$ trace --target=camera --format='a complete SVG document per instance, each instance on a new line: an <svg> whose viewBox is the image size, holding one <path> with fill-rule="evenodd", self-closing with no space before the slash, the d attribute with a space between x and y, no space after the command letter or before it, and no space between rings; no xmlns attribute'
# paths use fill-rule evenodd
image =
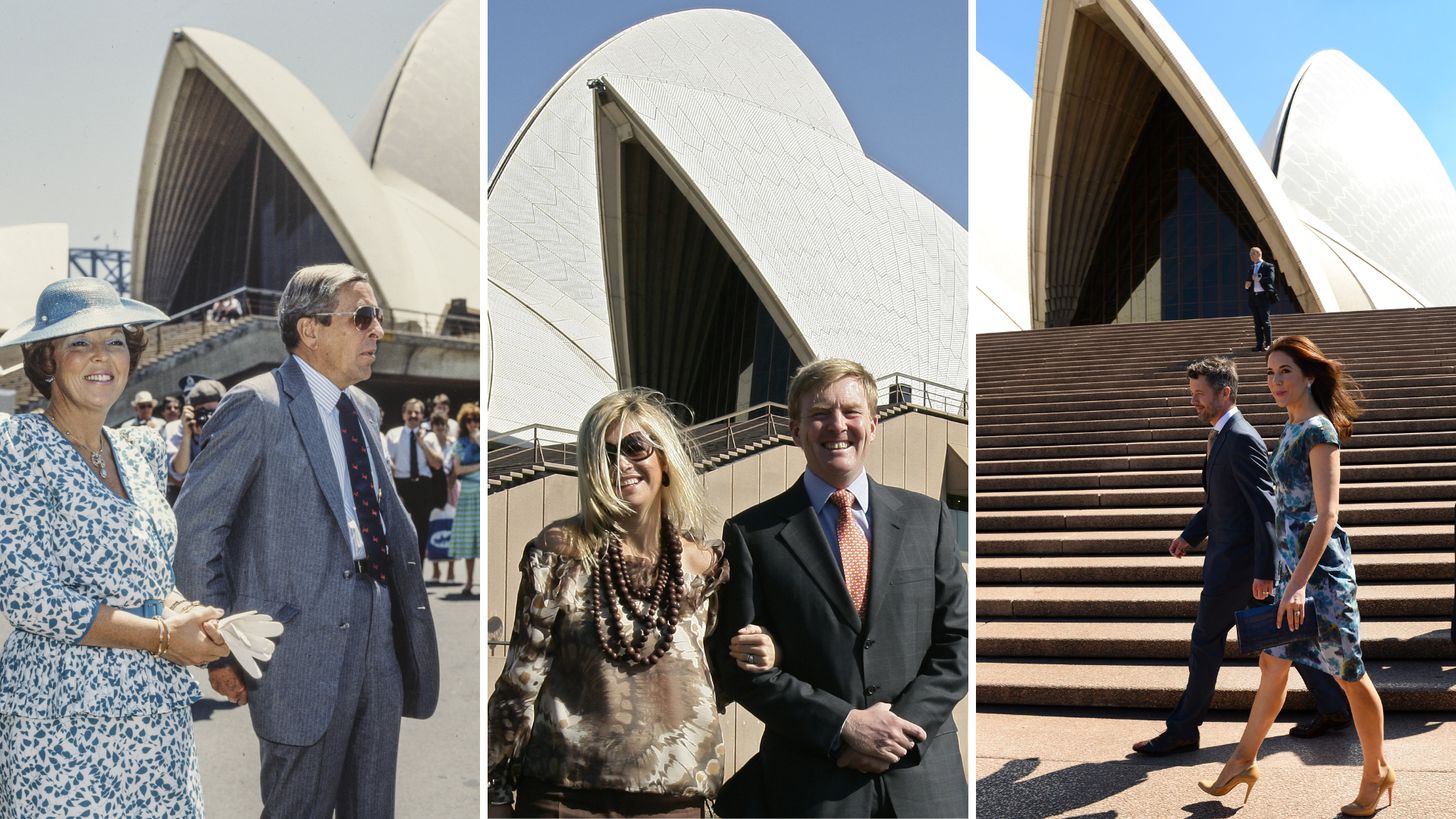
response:
<svg viewBox="0 0 1456 819"><path fill-rule="evenodd" d="M212 416L215 410L211 409L195 408L193 415L193 420L199 430L203 427Z"/></svg>

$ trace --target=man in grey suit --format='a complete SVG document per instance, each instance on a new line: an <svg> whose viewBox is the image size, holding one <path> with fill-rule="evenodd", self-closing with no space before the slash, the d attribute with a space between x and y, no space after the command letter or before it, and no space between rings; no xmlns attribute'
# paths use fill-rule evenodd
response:
<svg viewBox="0 0 1456 819"><path fill-rule="evenodd" d="M1177 706L1166 721L1167 729L1154 738L1134 743L1134 752L1150 757L1198 750L1200 741L1199 728L1212 701L1229 631L1235 626L1235 614L1253 601L1273 595L1275 510L1267 449L1261 436L1236 408L1238 379L1236 365L1228 358L1205 358L1187 368L1191 401L1201 421L1212 426L1202 476L1206 502L1168 549L1178 559L1207 538L1208 543L1203 568L1203 586L1191 639L1188 682ZM1340 686L1327 673L1299 667L1300 674L1315 698L1323 719L1349 725L1348 705Z"/></svg>
<svg viewBox="0 0 1456 819"><path fill-rule="evenodd" d="M244 679L235 663L219 664L208 674L213 688L234 702L248 705L261 748L261 787L266 817L392 817L400 717L427 718L435 709L439 688L437 647L412 524L394 489L379 446L379 408L354 385L372 375L382 315L366 277L347 264L303 268L288 282L279 305L279 325L290 356L279 368L232 387L204 429L203 445L178 500L177 586L188 596L236 612L257 609L286 626L261 680Z"/></svg>
<svg viewBox="0 0 1456 819"><path fill-rule="evenodd" d="M875 379L852 360L826 359L802 367L789 387L790 431L806 457L806 473L787 492L732 517L723 528L731 576L720 598L720 617L711 653L721 694L739 702L766 724L759 752L723 788L714 807L722 816L967 816L969 811L960 744L951 709L966 695L968 679L968 588L948 510L936 499L875 483L864 469L864 458L877 432ZM783 649L779 666L757 675L738 669L728 637L749 622L764 626Z"/></svg>

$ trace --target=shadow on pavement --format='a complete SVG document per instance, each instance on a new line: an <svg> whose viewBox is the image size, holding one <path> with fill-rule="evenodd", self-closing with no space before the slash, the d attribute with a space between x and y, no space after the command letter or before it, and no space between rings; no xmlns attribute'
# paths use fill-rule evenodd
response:
<svg viewBox="0 0 1456 819"><path fill-rule="evenodd" d="M1037 819L1069 813L1128 790L1146 779L1147 768L1115 763L1082 763L1038 776L1033 776L1042 763L1039 758L1010 760L999 770L976 782L976 815L1000 817L1004 819ZM1107 818L1118 816L1114 810L1084 815L1078 819Z"/></svg>
<svg viewBox="0 0 1456 819"><path fill-rule="evenodd" d="M242 706L226 701L204 698L192 704L191 713L194 721L201 721L210 719L214 712L237 709Z"/></svg>

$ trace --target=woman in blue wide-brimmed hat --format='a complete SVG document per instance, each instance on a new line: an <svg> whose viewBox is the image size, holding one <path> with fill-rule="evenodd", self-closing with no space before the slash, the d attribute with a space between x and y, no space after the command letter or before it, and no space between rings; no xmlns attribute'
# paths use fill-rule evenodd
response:
<svg viewBox="0 0 1456 819"><path fill-rule="evenodd" d="M187 669L229 653L216 627L222 611L185 601L174 589L172 565L177 525L166 499L165 444L149 427L107 430L104 420L124 390L147 342L144 328L167 318L152 306L122 297L102 280L79 278L56 281L41 292L34 317L0 336L0 347L21 346L26 375L49 403L44 412L0 420L0 610L15 627L0 653L0 816L202 816L202 799L189 705L201 696Z"/></svg>

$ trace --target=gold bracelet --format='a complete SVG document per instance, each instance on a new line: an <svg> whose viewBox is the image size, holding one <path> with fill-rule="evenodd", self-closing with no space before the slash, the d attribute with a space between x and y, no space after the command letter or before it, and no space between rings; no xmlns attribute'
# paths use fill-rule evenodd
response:
<svg viewBox="0 0 1456 819"><path fill-rule="evenodd" d="M158 624L158 646L156 650L152 655L157 658L162 658L170 648L170 629L161 615L156 615L154 618Z"/></svg>

